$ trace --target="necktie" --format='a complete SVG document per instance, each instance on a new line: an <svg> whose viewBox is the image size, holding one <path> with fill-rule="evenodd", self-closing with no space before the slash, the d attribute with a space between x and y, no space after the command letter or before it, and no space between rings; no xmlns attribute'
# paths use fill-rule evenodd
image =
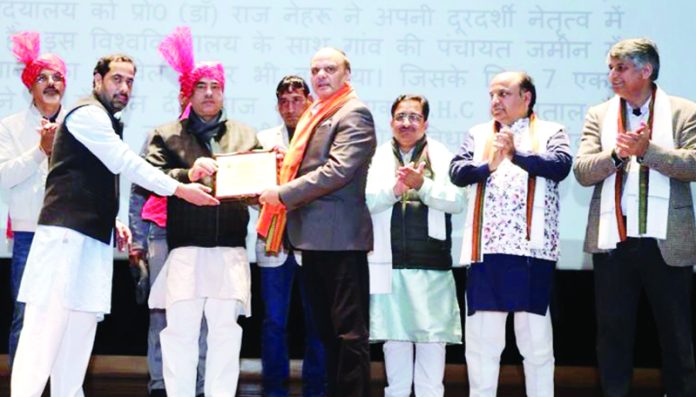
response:
<svg viewBox="0 0 696 397"><path fill-rule="evenodd" d="M632 114L636 116L640 116L642 113L640 108L633 108L632 110Z"/></svg>

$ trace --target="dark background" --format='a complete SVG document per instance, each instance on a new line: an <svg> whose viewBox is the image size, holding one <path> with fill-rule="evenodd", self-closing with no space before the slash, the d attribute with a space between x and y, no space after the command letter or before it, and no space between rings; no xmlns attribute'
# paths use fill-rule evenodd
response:
<svg viewBox="0 0 696 397"><path fill-rule="evenodd" d="M593 279L593 271L582 271L556 270L551 306L554 331L554 342L556 366L596 366ZM105 320L99 324L93 354L102 355L145 355L146 347L148 312L146 307L135 303L133 282L126 261L118 260L114 264L114 278L111 314L106 316ZM659 346L652 314L646 300L642 297L637 322L635 367L660 368ZM252 263L252 317L239 319L244 330L241 357L246 358L260 358L260 332L263 310L259 289L259 270ZM0 354L6 354L11 311L9 284L9 259L0 259ZM290 358L303 358L303 325L298 290L294 289L289 326ZM519 364L521 359L515 345L510 315L507 326L507 345L502 358L503 364ZM463 292L466 280L466 272L463 268L454 270L462 314L465 313ZM448 346L447 363L464 363L464 345ZM374 344L371 349L373 361L382 361L381 344Z"/></svg>

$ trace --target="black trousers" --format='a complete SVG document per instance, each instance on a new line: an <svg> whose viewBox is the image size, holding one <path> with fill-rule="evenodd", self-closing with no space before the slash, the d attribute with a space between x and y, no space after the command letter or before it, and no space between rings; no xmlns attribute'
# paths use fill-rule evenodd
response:
<svg viewBox="0 0 696 397"><path fill-rule="evenodd" d="M360 397L369 396L370 380L369 334L369 274L367 262L367 253L362 251L302 251L302 263L309 300L320 337L324 345L326 357L327 396L332 397L347 396Z"/></svg>
<svg viewBox="0 0 696 397"><path fill-rule="evenodd" d="M630 238L618 244L616 249L607 254L593 254L597 324L597 352L601 383L605 397L619 397L628 396L633 370L633 357L637 308L641 291L644 288L655 319L661 348L663 384L668 397L696 397L696 375L692 337L692 291L693 271L692 267L672 267L665 263L655 239L647 238Z"/></svg>

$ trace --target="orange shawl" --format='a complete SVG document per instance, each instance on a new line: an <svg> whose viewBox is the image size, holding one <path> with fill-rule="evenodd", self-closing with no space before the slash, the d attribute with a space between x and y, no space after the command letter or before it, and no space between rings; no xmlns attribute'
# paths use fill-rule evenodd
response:
<svg viewBox="0 0 696 397"><path fill-rule="evenodd" d="M298 122L294 135L282 164L279 176L279 186L295 179L305 153L308 144L317 126L323 121L329 118L349 100L355 96L352 86L347 83L327 99L323 100L317 100L303 113ZM266 239L266 253L276 254L279 252L287 219L285 206L281 204L277 205L266 204L262 208L256 228L260 236Z"/></svg>

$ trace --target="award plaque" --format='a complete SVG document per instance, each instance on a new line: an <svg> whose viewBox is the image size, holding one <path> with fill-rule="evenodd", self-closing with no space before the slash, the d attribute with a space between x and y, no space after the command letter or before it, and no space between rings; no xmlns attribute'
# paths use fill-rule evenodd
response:
<svg viewBox="0 0 696 397"><path fill-rule="evenodd" d="M242 153L220 154L215 156L218 166L218 170L215 175L214 189L215 197L219 199L238 199L258 195L267 188L277 185L276 162L276 153L271 151L254 151Z"/></svg>

